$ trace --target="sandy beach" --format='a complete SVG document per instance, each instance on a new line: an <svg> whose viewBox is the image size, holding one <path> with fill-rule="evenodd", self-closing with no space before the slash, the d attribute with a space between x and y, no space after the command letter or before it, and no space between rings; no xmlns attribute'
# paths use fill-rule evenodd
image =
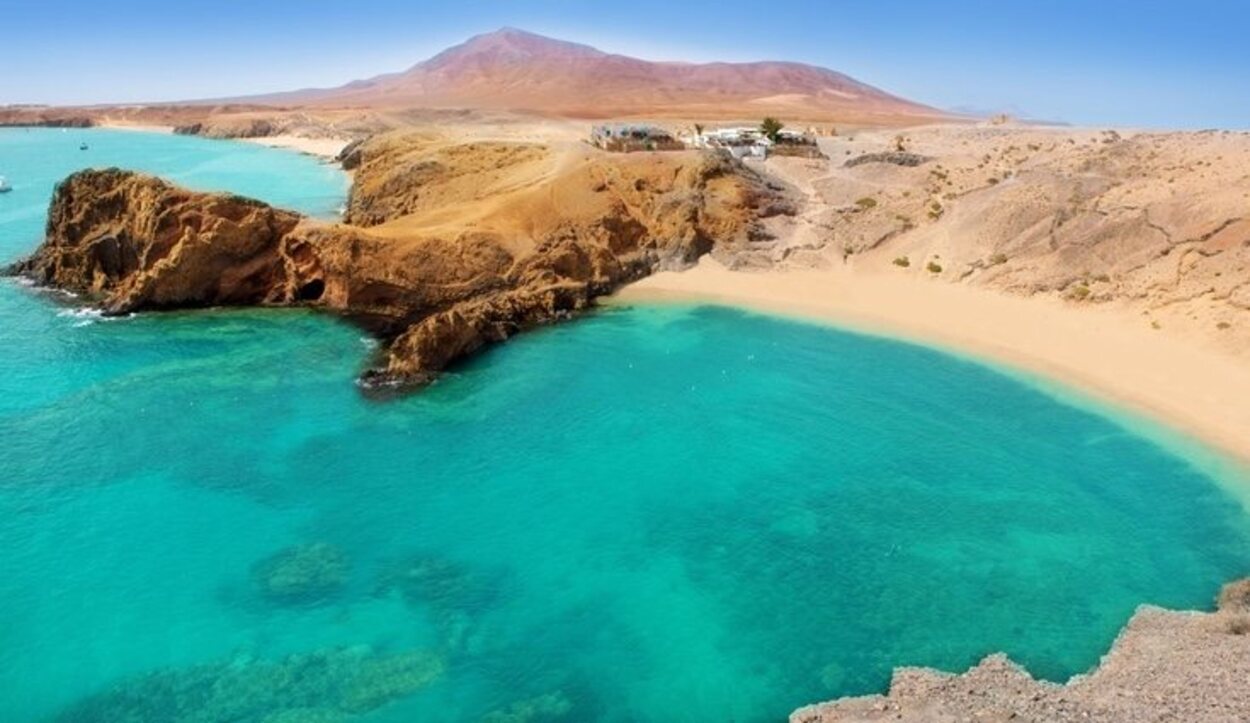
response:
<svg viewBox="0 0 1250 723"><path fill-rule="evenodd" d="M293 150L311 155L334 159L350 141L349 139L332 137L318 138L306 137L288 134L281 134L272 136L238 139L247 142L277 148Z"/></svg>
<svg viewBox="0 0 1250 723"><path fill-rule="evenodd" d="M904 338L977 355L1072 384L1092 396L1130 408L1194 437L1250 465L1250 370L1242 361L1172 333L1154 329L1135 312L1114 308L1072 308L1055 299L1019 298L985 290L911 277L840 269L799 271L733 272L707 258L694 270L659 273L622 289L607 303L662 302L710 302L823 321L860 331Z"/></svg>
<svg viewBox="0 0 1250 723"><path fill-rule="evenodd" d="M291 134L281 134L271 136L231 139L265 146L291 150L330 159L336 158L340 151L349 143L350 139L338 137L308 137ZM174 126L137 123L104 119L99 123L99 127L108 129L155 133L174 133Z"/></svg>
<svg viewBox="0 0 1250 723"><path fill-rule="evenodd" d="M119 130L154 133L174 133L174 127L165 125L148 124L110 121L108 120L102 120L97 127L113 130Z"/></svg>

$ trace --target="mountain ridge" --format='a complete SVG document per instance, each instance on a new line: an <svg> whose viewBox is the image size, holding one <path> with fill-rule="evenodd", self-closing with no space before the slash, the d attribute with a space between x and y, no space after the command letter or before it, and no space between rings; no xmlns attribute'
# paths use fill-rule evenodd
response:
<svg viewBox="0 0 1250 723"><path fill-rule="evenodd" d="M763 114L818 121L913 123L950 118L951 114L886 92L832 69L790 61L716 62L651 61L603 51L586 44L553 38L507 26L494 32L476 35L402 71L357 80L332 88L300 90L239 99L258 103L377 108L462 108L526 112L563 117L755 118Z"/></svg>

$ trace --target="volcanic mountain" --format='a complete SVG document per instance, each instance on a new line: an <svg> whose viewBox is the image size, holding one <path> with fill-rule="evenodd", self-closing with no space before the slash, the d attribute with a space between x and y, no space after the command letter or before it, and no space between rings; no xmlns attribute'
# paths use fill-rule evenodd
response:
<svg viewBox="0 0 1250 723"><path fill-rule="evenodd" d="M575 118L635 117L700 118L757 118L768 113L792 119L874 123L913 123L945 117L946 113L893 95L832 70L791 62L710 63L654 62L603 52L592 47L509 28L472 38L402 72L355 81L337 88L296 91L248 99L254 102L325 106L383 108L466 108L520 111Z"/></svg>

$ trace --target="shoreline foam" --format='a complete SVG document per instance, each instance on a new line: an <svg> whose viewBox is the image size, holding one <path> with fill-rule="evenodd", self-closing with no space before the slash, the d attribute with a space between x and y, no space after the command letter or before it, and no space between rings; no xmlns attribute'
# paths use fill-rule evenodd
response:
<svg viewBox="0 0 1250 723"><path fill-rule="evenodd" d="M1135 411L1202 441L1250 469L1250 369L1231 356L1149 326L1149 322L1122 308L1067 309L1061 300L1028 299L936 281L876 273L857 273L848 268L800 271L734 272L708 259L686 272L661 272L629 285L605 301L610 304L642 302L710 302L825 322L866 333L890 336L972 354L1069 383L1096 398ZM1250 505L1250 489L1240 496Z"/></svg>

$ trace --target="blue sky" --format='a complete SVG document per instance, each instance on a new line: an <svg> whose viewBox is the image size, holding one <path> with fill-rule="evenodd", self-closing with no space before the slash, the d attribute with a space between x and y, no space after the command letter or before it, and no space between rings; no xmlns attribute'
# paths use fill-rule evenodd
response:
<svg viewBox="0 0 1250 723"><path fill-rule="evenodd" d="M65 103L154 101L223 96L330 85L406 67L470 35L509 25L652 59L721 60L785 59L825 65L906 97L942 107L999 110L1081 125L1250 128L1250 2L1227 0L1172 2L1112 0L952 0L929 2L897 0L745 2L734 0L610 0L570 2L473 1L449 2L235 0L101 0L96 2L0 1L0 104L22 102Z"/></svg>

